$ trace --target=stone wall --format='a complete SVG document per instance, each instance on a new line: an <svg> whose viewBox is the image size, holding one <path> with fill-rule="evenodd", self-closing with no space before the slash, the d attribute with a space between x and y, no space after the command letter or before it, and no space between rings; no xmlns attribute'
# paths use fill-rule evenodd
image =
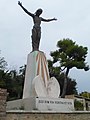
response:
<svg viewBox="0 0 90 120"><path fill-rule="evenodd" d="M5 120L90 120L90 112L72 112L70 113L71 112L65 113L39 113L35 112L37 113L33 112L34 113L28 112L7 112L7 119Z"/></svg>
<svg viewBox="0 0 90 120"><path fill-rule="evenodd" d="M6 120L6 102L7 94L7 90L3 89L0 88L0 120Z"/></svg>
<svg viewBox="0 0 90 120"><path fill-rule="evenodd" d="M84 112L86 111L78 112L80 111L76 112L69 112L59 113L61 112L56 113L54 112L55 113L47 112L45 113L44 111L44 113L36 111L32 112L28 112L20 110L8 111L6 113L6 102L7 94L7 90L3 89L0 89L0 120L90 120L90 112Z"/></svg>

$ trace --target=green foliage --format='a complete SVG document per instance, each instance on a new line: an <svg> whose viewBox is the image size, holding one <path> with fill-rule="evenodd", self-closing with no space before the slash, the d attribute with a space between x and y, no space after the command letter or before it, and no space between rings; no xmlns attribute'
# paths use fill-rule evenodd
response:
<svg viewBox="0 0 90 120"><path fill-rule="evenodd" d="M5 75L4 70L0 70L0 87L3 88L5 87L5 81L3 79Z"/></svg>
<svg viewBox="0 0 90 120"><path fill-rule="evenodd" d="M84 107L83 103L79 102L81 101L75 100L74 102L74 106L76 111L81 111L82 110L83 112L84 108Z"/></svg>
<svg viewBox="0 0 90 120"><path fill-rule="evenodd" d="M23 88L24 84L25 72L25 67L27 66L22 66L21 68L20 66L19 75L17 71L16 73L16 70L10 71L11 77L11 83L12 87L11 90L9 88L9 93L8 100L12 100L15 99L13 100L22 98Z"/></svg>
<svg viewBox="0 0 90 120"><path fill-rule="evenodd" d="M7 65L7 63L4 59L4 57L1 58L0 56L0 69L5 69Z"/></svg>
<svg viewBox="0 0 90 120"><path fill-rule="evenodd" d="M77 86L76 88L77 84L75 80L70 78L71 77L67 77L67 82L66 95L78 94L77 90ZM60 76L59 80L58 78L60 84L61 90L61 95L62 95L64 84L65 74L63 72Z"/></svg>
<svg viewBox="0 0 90 120"><path fill-rule="evenodd" d="M51 52L51 56L53 57L53 61L54 63L58 61L59 61L60 65L60 67L62 67L70 69L74 67L76 67L78 69L83 69L87 71L88 69L89 71L89 66L87 65L85 61L87 53L87 49L88 51L87 47L80 46L76 44L76 43L69 39L65 39L58 41L57 46L58 48L59 49L53 52Z"/></svg>
<svg viewBox="0 0 90 120"><path fill-rule="evenodd" d="M13 100L22 98L22 94L23 90L24 80L25 74L24 73L25 67L20 67L19 73L15 70L8 71L0 70L0 88L4 88L7 89L8 95L8 99L6 100Z"/></svg>
<svg viewBox="0 0 90 120"><path fill-rule="evenodd" d="M65 74L60 72L60 67L57 67L53 66L53 62L50 60L48 60L48 64L50 77L53 77L54 76L58 81L60 85L60 89L61 93L60 96L62 93L64 84ZM76 81L72 79L69 77L68 76L67 81L68 85L67 83L66 95L68 95L77 94L78 93L77 90L76 85L77 85Z"/></svg>
<svg viewBox="0 0 90 120"><path fill-rule="evenodd" d="M8 94L8 98L6 99L10 100L19 99L22 97L23 87L24 83L25 71L26 66L24 66L20 67L19 72L19 73L15 70L8 71L10 70L8 70L6 71L7 62L5 61L4 57L0 57L0 88L8 89L7 90Z"/></svg>
<svg viewBox="0 0 90 120"><path fill-rule="evenodd" d="M88 66L86 62L85 62L87 54L87 49L88 51L87 47L80 46L75 43L77 42L74 42L70 39L64 39L57 42L57 44L58 50L51 52L50 54L52 58L53 59L51 63L52 67L52 71L50 68L50 70L53 74L53 71L60 73L60 72L64 71L65 75L64 73L65 77L64 75L64 84L62 93L61 97L65 97L66 92L67 88L68 80L68 76L70 69L74 68L75 66L78 69L85 69L83 70L88 71L89 69L89 64ZM56 66L55 68L54 65L55 64L58 63L58 67Z"/></svg>
<svg viewBox="0 0 90 120"><path fill-rule="evenodd" d="M8 70L6 71L7 62L5 61L4 57L0 57L0 88L8 89L7 90L8 94L8 98L6 99L11 100L18 99L22 97L23 87L25 74L25 70L26 66L24 66L20 67L19 73L15 70L8 71L10 70Z"/></svg>
<svg viewBox="0 0 90 120"><path fill-rule="evenodd" d="M83 92L78 95L85 97L86 98L90 98L90 93L86 91Z"/></svg>

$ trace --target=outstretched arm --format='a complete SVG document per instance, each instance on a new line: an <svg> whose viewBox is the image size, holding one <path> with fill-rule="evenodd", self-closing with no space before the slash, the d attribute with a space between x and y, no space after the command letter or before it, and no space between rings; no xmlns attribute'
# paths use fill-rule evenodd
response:
<svg viewBox="0 0 90 120"><path fill-rule="evenodd" d="M18 1L18 5L20 5L20 6L26 13L32 17L34 17L34 14L30 13L27 9L25 9L20 1Z"/></svg>
<svg viewBox="0 0 90 120"><path fill-rule="evenodd" d="M55 18L51 19L47 19L41 18L42 21L47 22L53 21L56 20L54 21L58 20Z"/></svg>

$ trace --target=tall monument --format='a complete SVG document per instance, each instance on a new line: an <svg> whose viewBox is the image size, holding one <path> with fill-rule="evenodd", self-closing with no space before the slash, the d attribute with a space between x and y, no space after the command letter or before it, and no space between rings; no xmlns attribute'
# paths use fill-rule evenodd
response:
<svg viewBox="0 0 90 120"><path fill-rule="evenodd" d="M42 9L38 9L35 13L35 14L32 13L27 10L23 6L21 2L19 1L18 3L23 10L31 17L33 18L34 26L33 26L31 38L32 38L32 52L28 55L27 64L25 79L23 95L23 98L27 98L33 96L37 96L46 97L51 96L51 93L53 97L54 96L55 96L59 97L60 91L59 85L57 81L54 77L51 80L49 74L48 65L45 54L44 53L44 52L39 51L39 47L41 35L41 29L40 25L42 21L47 22L53 21L58 19L55 18L51 19L46 19L39 16L41 15L43 11ZM54 90L51 89L51 85L52 81L51 83L52 80L54 84L53 88ZM56 90L55 94L53 93ZM40 91L41 88L41 93ZM52 90L53 92L51 92Z"/></svg>
<svg viewBox="0 0 90 120"><path fill-rule="evenodd" d="M10 102L8 102L7 107L8 110L15 109L15 108L19 110L19 109L23 107L25 111L31 110L31 111L35 110L42 111L56 111L54 112L61 111L71 111L74 109L74 105L73 100L69 99L67 99L59 98L60 92L60 87L58 82L55 77L51 77L51 79L49 75L48 64L44 52L40 51L39 52L39 47L41 35L41 29L40 25L42 21L47 22L55 20L57 20L56 18L50 19L45 19L41 17L40 16L42 12L42 9L38 9L35 13L36 14L33 14L25 9L20 1L18 3L21 7L27 14L33 18L34 25L32 31L32 37L31 35L32 41L32 52L31 52L28 54L27 63L25 78L24 88L23 93L23 99L18 100Z"/></svg>

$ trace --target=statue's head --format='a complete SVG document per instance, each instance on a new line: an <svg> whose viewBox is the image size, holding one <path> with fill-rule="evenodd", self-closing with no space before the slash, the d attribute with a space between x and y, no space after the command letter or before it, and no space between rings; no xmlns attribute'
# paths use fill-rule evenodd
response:
<svg viewBox="0 0 90 120"><path fill-rule="evenodd" d="M37 16L40 16L42 14L43 10L41 8L39 9L35 12L36 17Z"/></svg>

